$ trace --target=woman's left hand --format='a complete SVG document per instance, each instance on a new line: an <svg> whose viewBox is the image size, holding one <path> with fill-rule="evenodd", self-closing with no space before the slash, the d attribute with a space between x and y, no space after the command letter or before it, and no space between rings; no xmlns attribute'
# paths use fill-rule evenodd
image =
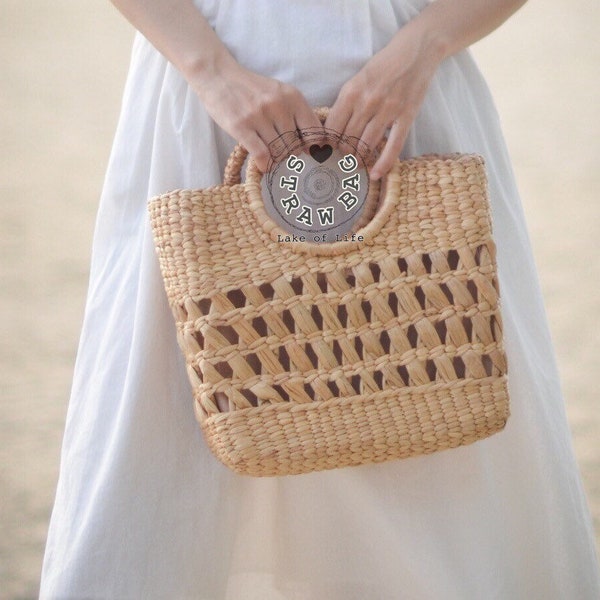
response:
<svg viewBox="0 0 600 600"><path fill-rule="evenodd" d="M331 108L324 126L338 133L360 139L370 151L374 150L383 138L386 130L390 129L387 142L379 157L370 170L371 179L378 179L388 172L401 151L410 128L420 108L431 80L439 63L443 58L443 53L436 41L421 33L418 27L411 27L413 21L398 31L389 44L371 58L360 71L343 85L335 102Z"/></svg>

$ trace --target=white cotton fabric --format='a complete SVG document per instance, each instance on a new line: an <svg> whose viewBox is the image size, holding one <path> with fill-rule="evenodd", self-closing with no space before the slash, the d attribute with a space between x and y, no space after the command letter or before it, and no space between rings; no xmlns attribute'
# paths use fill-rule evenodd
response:
<svg viewBox="0 0 600 600"><path fill-rule="evenodd" d="M122 109L98 213L88 297L64 439L60 477L48 537L41 584L42 599L347 600L590 600L600 598L600 589L591 524L573 452L548 325L521 204L492 98L468 51L442 62L403 150L404 157L434 152L476 152L484 156L488 168L513 412L504 432L473 445L418 458L282 478L249 478L232 473L209 453L194 417L191 392L153 246L146 206L148 198L174 188L202 188L219 183L234 141L214 123L178 71L139 34L135 40ZM250 70L297 85L312 105L332 105L342 84L427 4L425 0L208 0L195 2L236 58Z"/></svg>

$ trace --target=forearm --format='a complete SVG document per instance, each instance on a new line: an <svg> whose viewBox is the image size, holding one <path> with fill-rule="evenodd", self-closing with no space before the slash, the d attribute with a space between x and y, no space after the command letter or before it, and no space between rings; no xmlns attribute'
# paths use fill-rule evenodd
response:
<svg viewBox="0 0 600 600"><path fill-rule="evenodd" d="M524 4L527 0L436 0L425 8L419 15L404 27L419 36L424 46L428 48L441 60L456 53L481 39L496 29Z"/></svg>
<svg viewBox="0 0 600 600"><path fill-rule="evenodd" d="M203 84L219 73L238 64L191 0L111 0L113 4L130 22L140 32L178 69L197 92L202 89Z"/></svg>
<svg viewBox="0 0 600 600"><path fill-rule="evenodd" d="M272 157L270 145L282 132L294 132L300 129L322 127L321 123L301 93L294 86L254 72L242 67L235 59L191 0L111 0L118 10L178 69L199 98L207 112L220 127L235 139L242 143L254 158L259 168L265 172Z"/></svg>
<svg viewBox="0 0 600 600"><path fill-rule="evenodd" d="M429 85L440 63L446 58L465 48L494 30L521 6L526 0L436 0L398 30L389 43L372 57L357 74L344 84L326 122L326 126L351 137L360 138L369 148L376 148L387 130L389 132L384 149L370 172L373 179L377 179L389 170L402 148L407 135L425 97Z"/></svg>

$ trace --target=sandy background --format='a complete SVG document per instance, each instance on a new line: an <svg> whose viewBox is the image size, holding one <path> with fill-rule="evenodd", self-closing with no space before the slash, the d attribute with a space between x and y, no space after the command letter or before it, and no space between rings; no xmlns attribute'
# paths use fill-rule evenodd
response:
<svg viewBox="0 0 600 600"><path fill-rule="evenodd" d="M45 537L56 484L61 439L86 289L91 239L97 203L119 109L133 31L109 2L0 0L0 190L0 383L2 408L0 426L0 599L36 598ZM599 122L600 89L598 85L600 4L595 0L580 0L574 9L559 0L532 0L509 22L473 49L496 98L519 182L542 284L577 454L596 529L600 532L600 413L598 409L596 376L600 369L598 348L600 263L597 255L600 230Z"/></svg>

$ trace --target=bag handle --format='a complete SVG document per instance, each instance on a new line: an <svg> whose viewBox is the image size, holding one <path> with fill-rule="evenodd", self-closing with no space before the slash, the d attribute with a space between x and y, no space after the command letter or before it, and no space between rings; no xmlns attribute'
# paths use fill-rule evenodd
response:
<svg viewBox="0 0 600 600"><path fill-rule="evenodd" d="M224 171L224 177L223 181L225 185L232 186L241 183L241 173L242 167L248 155L248 151L246 149L241 143L237 143L233 150L228 158Z"/></svg>

